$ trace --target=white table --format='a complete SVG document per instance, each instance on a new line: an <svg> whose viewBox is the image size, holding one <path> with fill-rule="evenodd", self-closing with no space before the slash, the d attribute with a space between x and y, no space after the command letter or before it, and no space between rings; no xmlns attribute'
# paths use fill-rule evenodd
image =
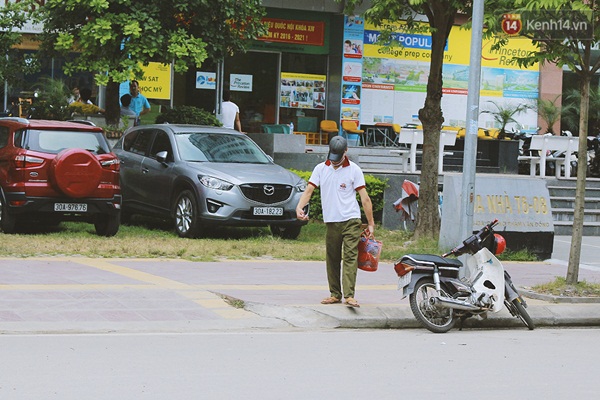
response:
<svg viewBox="0 0 600 400"><path fill-rule="evenodd" d="M404 145L407 148L390 150L390 153L399 155L402 160L404 172L416 172L416 157L417 153L422 154L422 151L418 150L418 146L423 144L423 130L401 128L400 133L399 132L398 142L400 146ZM444 155L451 155L451 152L445 152L443 147L452 146L455 144L457 133L456 131L441 131L439 146L438 174L443 174L443 159Z"/></svg>

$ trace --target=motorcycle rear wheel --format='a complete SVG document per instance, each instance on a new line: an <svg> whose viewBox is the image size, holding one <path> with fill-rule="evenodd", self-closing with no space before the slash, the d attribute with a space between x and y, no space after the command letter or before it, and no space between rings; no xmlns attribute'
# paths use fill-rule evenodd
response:
<svg viewBox="0 0 600 400"><path fill-rule="evenodd" d="M516 311L517 315L525 324L528 328L530 330L534 330L535 326L531 318L518 297L511 302L514 307L515 312Z"/></svg>
<svg viewBox="0 0 600 400"><path fill-rule="evenodd" d="M428 277L419 281L416 285L413 292L409 297L409 301L412 312L415 317L425 328L434 333L446 333L454 327L456 320L452 309L439 307L430 304L429 299L433 297L438 297L438 293L435 288L433 280ZM441 296L450 297L443 289L440 294Z"/></svg>

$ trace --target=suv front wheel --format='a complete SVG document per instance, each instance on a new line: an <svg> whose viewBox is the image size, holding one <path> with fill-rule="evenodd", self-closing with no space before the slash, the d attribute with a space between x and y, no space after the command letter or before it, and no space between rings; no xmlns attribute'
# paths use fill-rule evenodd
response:
<svg viewBox="0 0 600 400"><path fill-rule="evenodd" d="M176 233L183 238L194 238L198 236L200 232L200 224L198 216L199 212L196 197L190 190L184 190L179 195L174 205L173 213Z"/></svg>
<svg viewBox="0 0 600 400"><path fill-rule="evenodd" d="M7 204L5 202L2 193L0 193L0 228L4 233L8 234L12 234L16 232L16 217L10 214L10 211Z"/></svg>

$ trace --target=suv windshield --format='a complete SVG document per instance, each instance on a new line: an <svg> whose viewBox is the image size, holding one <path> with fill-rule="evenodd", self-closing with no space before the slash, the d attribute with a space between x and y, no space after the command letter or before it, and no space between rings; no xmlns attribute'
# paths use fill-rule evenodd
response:
<svg viewBox="0 0 600 400"><path fill-rule="evenodd" d="M226 163L251 163L266 164L270 163L269 158L250 140L243 136L213 133L182 133L175 136L177 141L181 159L185 161L202 161Z"/></svg>
<svg viewBox="0 0 600 400"><path fill-rule="evenodd" d="M62 150L74 148L84 149L96 154L102 154L109 153L110 151L100 132L84 131L66 131L29 129L23 136L22 143L14 143L18 146L26 149L53 154L57 154Z"/></svg>

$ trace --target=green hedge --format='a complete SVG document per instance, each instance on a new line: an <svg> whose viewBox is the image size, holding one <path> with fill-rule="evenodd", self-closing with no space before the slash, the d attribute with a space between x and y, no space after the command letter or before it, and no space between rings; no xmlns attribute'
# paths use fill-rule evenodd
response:
<svg viewBox="0 0 600 400"><path fill-rule="evenodd" d="M158 125L166 122L172 124L191 124L198 125L221 126L222 125L215 115L202 109L192 106L187 106L184 105L178 106L166 110L157 116L155 121Z"/></svg>
<svg viewBox="0 0 600 400"><path fill-rule="evenodd" d="M371 175L365 174L366 189L372 201L374 217L376 223L381 223L384 205L384 201L383 201L385 188L387 187L387 180L382 180ZM322 215L321 198L319 189L317 188L314 192L310 202L310 218L322 221ZM291 171L295 173L308 182L312 171L300 171L291 169ZM361 213L363 216L363 221L366 222L366 220L361 204ZM357 193L357 197L360 205L360 199Z"/></svg>

